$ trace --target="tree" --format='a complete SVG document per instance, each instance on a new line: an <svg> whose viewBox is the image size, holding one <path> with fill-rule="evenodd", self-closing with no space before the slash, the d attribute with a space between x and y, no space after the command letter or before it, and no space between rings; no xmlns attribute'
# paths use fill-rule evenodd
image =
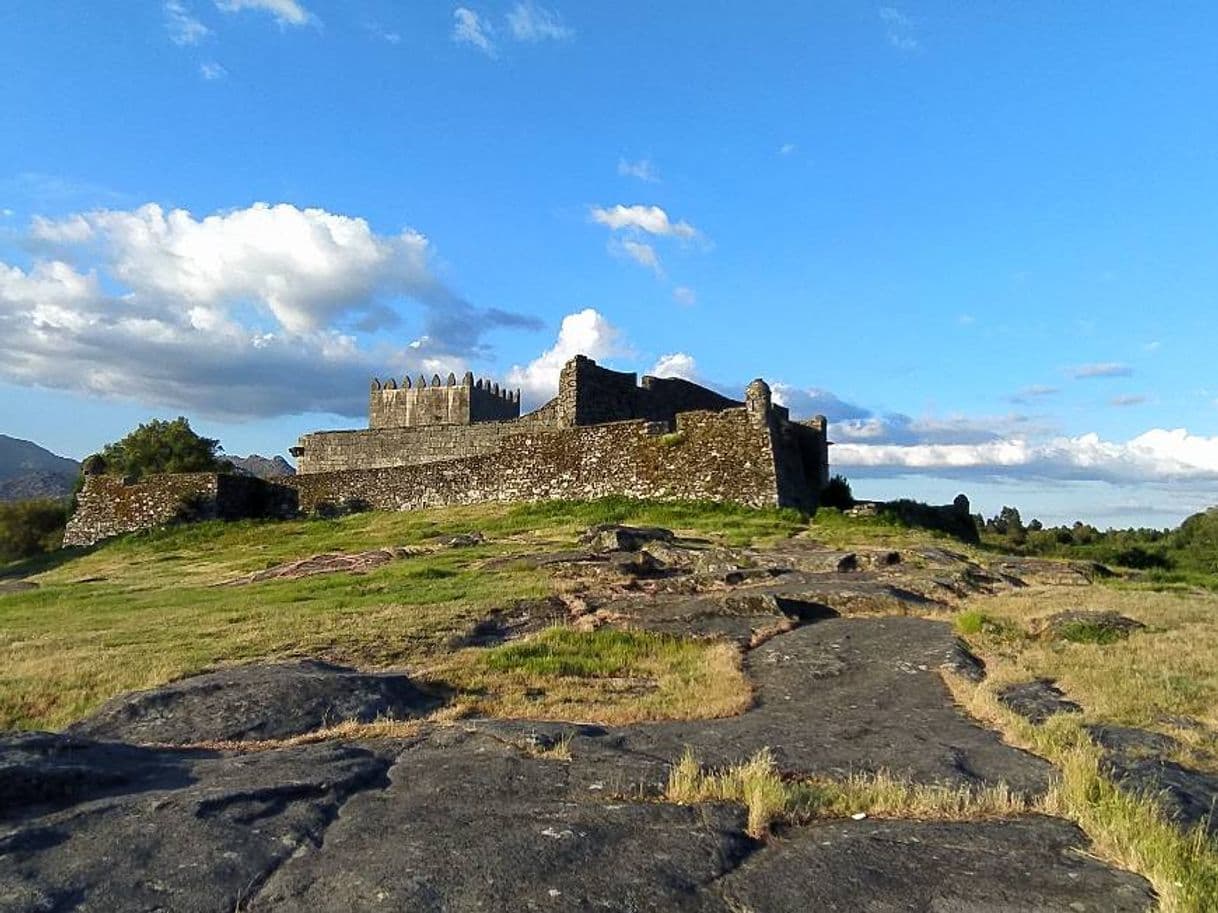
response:
<svg viewBox="0 0 1218 913"><path fill-rule="evenodd" d="M826 486L820 493L819 502L822 506L846 510L854 506L855 502L850 485L846 477L840 474L836 474L831 478Z"/></svg>
<svg viewBox="0 0 1218 913"><path fill-rule="evenodd" d="M65 502L56 500L36 499L9 503L0 503L0 561L11 561L54 550L60 547L68 513Z"/></svg>
<svg viewBox="0 0 1218 913"><path fill-rule="evenodd" d="M107 473L137 478L147 474L158 473L205 472L232 470L232 464L220 456L222 450L218 440L202 437L192 430L185 416L171 421L155 420L142 424L119 441L106 445L99 454L101 466L91 457L85 462L95 470L103 468Z"/></svg>

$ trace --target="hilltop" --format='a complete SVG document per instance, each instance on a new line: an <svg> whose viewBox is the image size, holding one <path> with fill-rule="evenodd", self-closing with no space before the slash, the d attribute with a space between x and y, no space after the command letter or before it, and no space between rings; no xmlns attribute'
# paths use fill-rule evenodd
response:
<svg viewBox="0 0 1218 913"><path fill-rule="evenodd" d="M17 855L0 852L0 911L36 908L40 898L72 895L103 911L141 905L198 910L524 909L565 903L614 909L714 911L955 907L978 911L1211 910L1218 890L1211 798L1218 794L1218 596L1090 562L1017 556L873 517L609 499L603 501L483 506L273 522L205 523L143 533L13 566L0 584L0 725L19 730L0 737L0 809Z"/></svg>
<svg viewBox="0 0 1218 913"><path fill-rule="evenodd" d="M0 501L13 501L37 498L59 498L69 495L81 468L75 460L59 456L32 442L0 434Z"/></svg>

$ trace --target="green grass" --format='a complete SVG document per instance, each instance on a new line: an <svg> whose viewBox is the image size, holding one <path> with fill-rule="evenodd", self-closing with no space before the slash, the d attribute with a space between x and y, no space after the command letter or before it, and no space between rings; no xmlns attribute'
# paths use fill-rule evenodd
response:
<svg viewBox="0 0 1218 913"><path fill-rule="evenodd" d="M1083 644L1108 645L1126 639L1129 635L1129 631L1108 625L1085 621L1075 621L1062 626L1059 630L1060 638L1072 643Z"/></svg>
<svg viewBox="0 0 1218 913"><path fill-rule="evenodd" d="M938 545L956 552L971 554L973 547L941 531L911 526L902 522L892 513L884 512L874 515L852 515L835 508L821 507L809 524L809 535L834 547L847 548L862 545L885 545L895 547L925 545Z"/></svg>
<svg viewBox="0 0 1218 913"><path fill-rule="evenodd" d="M605 677L626 675L643 661L658 660L677 663L689 654L692 647L690 641L643 631L631 631L605 628L584 632L568 628L558 627L549 629L529 641L494 648L485 655L485 666L492 671L518 672L537 677Z"/></svg>
<svg viewBox="0 0 1218 913"><path fill-rule="evenodd" d="M955 616L954 625L957 632L966 636L976 636L983 635L1000 639L1010 639L1020 637L1022 633L1015 624L1006 619L995 617L976 609L971 609L960 612Z"/></svg>
<svg viewBox="0 0 1218 913"><path fill-rule="evenodd" d="M598 501L479 506L396 513L371 512L330 519L198 523L129 535L90 549L60 552L4 568L5 576L29 576L40 589L0 596L0 728L57 728L82 716L108 697L129 690L152 687L217 664L306 655L367 667L412 667L446 653L448 641L494 608L552 593L556 583L543 572L500 559L493 571L482 568L486 560L574 544L579 533L596 522L667 526L689 535L712 537L738 545L786 537L807 528L804 516L792 511L756 510L725 504L662 503L612 498ZM441 545L447 539L473 530L486 534L486 544L396 560L363 576L341 573L228 588L216 585L259 570L320 553L366 551L386 546Z"/></svg>

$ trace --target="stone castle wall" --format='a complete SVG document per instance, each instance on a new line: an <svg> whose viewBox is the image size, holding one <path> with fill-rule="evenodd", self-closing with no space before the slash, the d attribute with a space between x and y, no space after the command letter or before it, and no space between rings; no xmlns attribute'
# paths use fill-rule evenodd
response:
<svg viewBox="0 0 1218 913"><path fill-rule="evenodd" d="M222 473L152 474L131 483L113 475L88 475L77 498L77 507L66 526L64 546L86 546L114 536L182 521L293 516L297 511L297 496L293 488L251 477Z"/></svg>
<svg viewBox="0 0 1218 913"><path fill-rule="evenodd" d="M455 425L409 428L385 428L319 433L304 436L301 440L302 453L298 460L298 473L307 474L355 468L375 469L427 463L486 454L498 448L506 438L521 431L514 422L487 422L469 426Z"/></svg>
<svg viewBox="0 0 1218 913"><path fill-rule="evenodd" d="M301 510L313 510L328 504L352 503L374 509L395 510L496 501L531 501L561 499L587 499L615 495L671 500L729 501L756 507L792 506L807 509L814 506L815 495L801 479L781 484L775 457L775 429L770 423L757 424L745 408L717 412L689 412L676 417L676 432L669 433L667 424L639 420L568 428L537 427L508 436L494 452L428 464L301 474L285 481L298 489Z"/></svg>
<svg viewBox="0 0 1218 913"><path fill-rule="evenodd" d="M518 391L501 390L498 384L480 379L476 381L468 371L459 383L451 372L444 383L437 373L430 384L421 375L415 382L405 377L400 388L393 378L383 383L375 379L371 386L369 404L369 428L376 429L462 425L514 419L520 416L520 399Z"/></svg>
<svg viewBox="0 0 1218 913"><path fill-rule="evenodd" d="M576 356L564 366L560 375L559 391L556 399L558 423L565 426L594 424L635 419L672 423L678 414L683 412L737 408L744 404L681 378L660 378L645 376L640 386L634 373L613 371L599 366L592 360L583 356Z"/></svg>

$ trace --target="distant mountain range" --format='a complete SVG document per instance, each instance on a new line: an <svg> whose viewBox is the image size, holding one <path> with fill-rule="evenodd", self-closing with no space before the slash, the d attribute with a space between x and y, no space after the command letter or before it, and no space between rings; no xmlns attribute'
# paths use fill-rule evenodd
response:
<svg viewBox="0 0 1218 913"><path fill-rule="evenodd" d="M281 456L277 455L271 458L255 454L245 457L226 456L226 458L236 467L238 471L265 479L271 479L295 474L295 468Z"/></svg>
<svg viewBox="0 0 1218 913"><path fill-rule="evenodd" d="M37 498L62 498L70 495L80 471L80 464L75 460L59 456L32 442L0 434L0 501L16 501ZM255 454L245 457L227 456L239 472L268 479L296 474L294 468L281 455L269 458Z"/></svg>
<svg viewBox="0 0 1218 913"><path fill-rule="evenodd" d="M74 460L56 455L50 451L31 442L0 434L0 501L13 501L34 498L60 498L69 495L79 473L79 464Z"/></svg>

